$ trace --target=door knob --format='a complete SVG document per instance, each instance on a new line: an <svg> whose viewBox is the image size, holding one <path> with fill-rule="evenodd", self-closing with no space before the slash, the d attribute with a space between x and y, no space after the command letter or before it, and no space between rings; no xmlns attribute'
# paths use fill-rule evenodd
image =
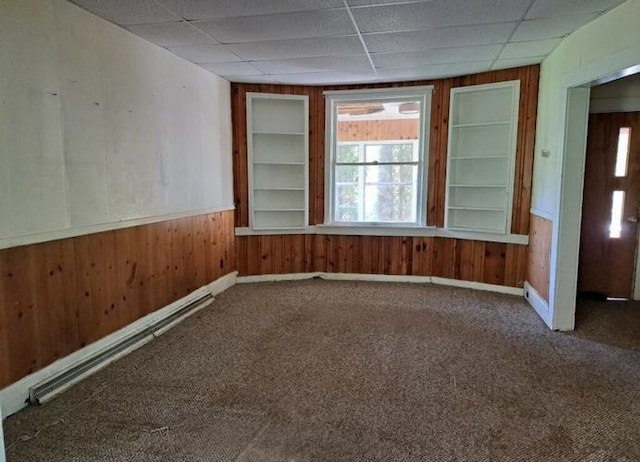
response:
<svg viewBox="0 0 640 462"><path fill-rule="evenodd" d="M636 223L638 222L638 218L639 217L631 216L627 218L627 221L632 223Z"/></svg>

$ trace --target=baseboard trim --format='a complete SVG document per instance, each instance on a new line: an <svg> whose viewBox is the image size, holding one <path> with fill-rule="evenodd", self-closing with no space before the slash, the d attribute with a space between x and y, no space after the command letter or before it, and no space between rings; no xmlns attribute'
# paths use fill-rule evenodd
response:
<svg viewBox="0 0 640 462"><path fill-rule="evenodd" d="M548 302L538 293L534 287L530 285L528 281L525 281L524 286L524 297L534 309L536 312L542 319L549 328L552 328L551 319L549 319L549 314L550 314Z"/></svg>
<svg viewBox="0 0 640 462"><path fill-rule="evenodd" d="M232 272L170 304L79 350L12 384L0 391L0 408L4 417L11 415L27 406L29 401L29 391L32 387L61 374L77 366L87 359L111 348L115 345L146 330L151 326L171 316L187 305L209 294L215 296L232 286L236 283L237 272ZM149 341L165 332L209 304L212 299L200 306L177 318L165 326L144 337L116 355L88 370L57 391L58 393L99 370L116 360L139 348Z"/></svg>
<svg viewBox="0 0 640 462"><path fill-rule="evenodd" d="M319 278L327 280L346 280L357 281L390 282L427 283L480 290L514 295L523 296L524 292L522 288L511 287L477 282L460 280L430 276L396 275L372 274L348 273L313 272L309 273L296 273L242 276L237 276L237 283L249 283L302 280L306 279Z"/></svg>

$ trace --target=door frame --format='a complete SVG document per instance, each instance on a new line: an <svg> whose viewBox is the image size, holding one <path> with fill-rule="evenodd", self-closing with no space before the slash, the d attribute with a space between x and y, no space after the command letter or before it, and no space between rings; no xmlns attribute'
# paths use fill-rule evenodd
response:
<svg viewBox="0 0 640 462"><path fill-rule="evenodd" d="M617 53L601 58L565 75L562 84L563 103L561 111L564 129L560 144L564 148L560 154L561 166L558 181L559 200L553 224L550 264L549 310L548 317L545 321L553 330L573 330L575 326L575 317L579 251L579 247L586 152L586 141L589 110L590 88L595 85L602 84L640 72L640 43ZM638 282L638 271L636 271L634 293L640 290ZM639 259L636 255L636 266Z"/></svg>

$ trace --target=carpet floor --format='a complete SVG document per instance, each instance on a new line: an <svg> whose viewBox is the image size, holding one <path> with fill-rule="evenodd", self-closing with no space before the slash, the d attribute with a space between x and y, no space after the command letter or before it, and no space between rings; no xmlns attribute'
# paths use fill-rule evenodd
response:
<svg viewBox="0 0 640 462"><path fill-rule="evenodd" d="M578 330L569 334L550 332L523 299L514 296L432 285L311 280L281 283L239 284L220 295L213 303L163 335L68 390L44 406L27 408L4 421L8 461L545 461L640 461L640 306L636 304L614 305L590 300L578 311Z"/></svg>

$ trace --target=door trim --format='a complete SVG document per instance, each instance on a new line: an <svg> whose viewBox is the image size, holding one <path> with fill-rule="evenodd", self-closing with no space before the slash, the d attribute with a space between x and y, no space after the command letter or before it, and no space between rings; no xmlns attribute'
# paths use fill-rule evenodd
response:
<svg viewBox="0 0 640 462"><path fill-rule="evenodd" d="M555 330L573 330L575 325L576 294L579 252L579 242L582 207L582 198L586 152L586 129L588 120L589 96L589 87L640 72L640 43L615 54L594 61L566 75L563 81L563 106L561 113L563 117L565 129L559 144L563 146L561 172L558 179L559 201L553 222L553 231L550 264L550 299L549 308L551 312L549 327Z"/></svg>

